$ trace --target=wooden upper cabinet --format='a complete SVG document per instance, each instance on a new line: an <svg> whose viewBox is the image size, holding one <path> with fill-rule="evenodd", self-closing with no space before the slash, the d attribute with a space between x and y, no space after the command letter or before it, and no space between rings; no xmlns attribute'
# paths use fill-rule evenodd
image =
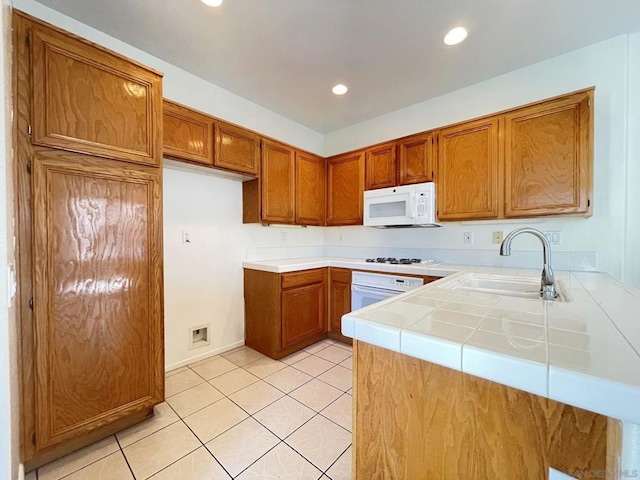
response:
<svg viewBox="0 0 640 480"><path fill-rule="evenodd" d="M134 413L149 409L164 399L164 357L163 353L161 179L159 170L107 161L103 159L54 150L37 152L33 157L32 175L33 199L33 265L35 396L35 444L39 451L74 438Z"/></svg>
<svg viewBox="0 0 640 480"><path fill-rule="evenodd" d="M438 182L437 203L439 220L480 219L498 218L499 206L502 199L498 188L500 163L498 129L499 121L497 117L470 122L444 129L439 132L438 154Z"/></svg>
<svg viewBox="0 0 640 480"><path fill-rule="evenodd" d="M256 134L245 129L232 125L223 122L217 121L215 125L215 148L214 165L219 168L254 176L258 176L260 161L260 137Z"/></svg>
<svg viewBox="0 0 640 480"><path fill-rule="evenodd" d="M363 221L364 169L364 152L360 151L330 158L327 161L327 225L333 226L342 225L362 225Z"/></svg>
<svg viewBox="0 0 640 480"><path fill-rule="evenodd" d="M590 213L590 199L592 188L592 173L593 155L591 150L593 89L556 100L520 109L506 115L505 126L505 217L517 217L562 214Z"/></svg>
<svg viewBox="0 0 640 480"><path fill-rule="evenodd" d="M294 205L295 159L295 151L290 147L270 140L262 139L262 162L260 180L260 188L262 208L262 222L293 223L295 215Z"/></svg>
<svg viewBox="0 0 640 480"><path fill-rule="evenodd" d="M325 159L317 156L297 151L296 156L295 199L295 223L302 225L325 225L326 176Z"/></svg>
<svg viewBox="0 0 640 480"><path fill-rule="evenodd" d="M163 103L163 156L176 159L188 161L209 166L213 165L213 138L214 122L212 118L206 115L172 102L165 99Z"/></svg>
<svg viewBox="0 0 640 480"><path fill-rule="evenodd" d="M34 144L143 164L160 166L161 162L162 128L162 78L159 73L116 54L73 36L59 32L32 21L29 36L32 76L32 140Z"/></svg>
<svg viewBox="0 0 640 480"><path fill-rule="evenodd" d="M396 142L378 146L367 150L365 155L365 190L369 190L397 186Z"/></svg>
<svg viewBox="0 0 640 480"><path fill-rule="evenodd" d="M398 184L403 185L427 182L434 180L434 170L435 166L434 157L435 152L434 143L434 135L432 131L427 133L410 137L398 142Z"/></svg>

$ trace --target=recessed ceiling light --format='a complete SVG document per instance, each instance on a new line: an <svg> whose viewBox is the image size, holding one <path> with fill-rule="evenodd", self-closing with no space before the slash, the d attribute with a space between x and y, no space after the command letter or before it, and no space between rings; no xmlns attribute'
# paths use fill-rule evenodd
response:
<svg viewBox="0 0 640 480"><path fill-rule="evenodd" d="M332 92L336 95L342 95L346 93L347 93L348 89L345 85L341 84L337 84L339 85L335 85L332 89Z"/></svg>
<svg viewBox="0 0 640 480"><path fill-rule="evenodd" d="M464 27L455 27L446 34L443 41L447 45L455 45L460 43L466 39L468 32Z"/></svg>
<svg viewBox="0 0 640 480"><path fill-rule="evenodd" d="M220 6L223 2L223 0L200 0L206 5L212 7L216 7Z"/></svg>

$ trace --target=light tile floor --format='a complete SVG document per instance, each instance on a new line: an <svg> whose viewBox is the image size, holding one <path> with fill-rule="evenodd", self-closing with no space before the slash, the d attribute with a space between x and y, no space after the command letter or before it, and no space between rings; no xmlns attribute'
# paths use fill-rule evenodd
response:
<svg viewBox="0 0 640 480"><path fill-rule="evenodd" d="M168 373L166 379L166 402L156 406L153 418L39 468L27 475L27 480L140 480L149 478L153 480L282 479L345 480L351 478L352 380L352 347L330 340L324 340L277 362L246 347L241 347Z"/></svg>

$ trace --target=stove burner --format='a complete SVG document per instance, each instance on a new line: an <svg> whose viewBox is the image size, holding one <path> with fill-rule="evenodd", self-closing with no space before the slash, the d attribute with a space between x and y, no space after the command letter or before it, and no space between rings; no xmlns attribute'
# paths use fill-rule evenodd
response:
<svg viewBox="0 0 640 480"><path fill-rule="evenodd" d="M367 258L365 261L368 263L380 263L397 264L408 265L416 263L421 263L421 259L398 259L391 257L378 257L374 259L372 258Z"/></svg>

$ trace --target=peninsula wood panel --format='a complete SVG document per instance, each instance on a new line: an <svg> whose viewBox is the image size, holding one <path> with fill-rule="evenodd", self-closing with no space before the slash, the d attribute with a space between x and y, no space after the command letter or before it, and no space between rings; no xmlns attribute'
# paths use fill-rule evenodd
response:
<svg viewBox="0 0 640 480"><path fill-rule="evenodd" d="M295 199L295 223L301 225L315 225L317 226L325 224L326 210L325 206L326 200L326 160L320 157L302 152L296 151Z"/></svg>
<svg viewBox="0 0 640 480"><path fill-rule="evenodd" d="M351 270L341 268L331 267L329 270L329 284L328 321L329 337L351 344L353 342L351 338L344 336L341 332L341 319L343 315L351 311Z"/></svg>
<svg viewBox="0 0 640 480"><path fill-rule="evenodd" d="M257 176L259 172L260 158L260 137L256 134L245 129L216 120L215 125L215 146L214 165L219 168L253 176Z"/></svg>
<svg viewBox="0 0 640 480"><path fill-rule="evenodd" d="M500 180L499 170L501 167L499 155L498 128L499 121L496 117L484 120L462 124L440 131L438 143L438 193L437 197L438 219L445 220L498 218L500 206L502 199L498 187Z"/></svg>
<svg viewBox="0 0 640 480"><path fill-rule="evenodd" d="M117 162L106 162L102 159L60 152L40 152L34 155L32 168L34 239L35 396L36 442L41 450L155 405L164 399L164 379L162 300L162 270L161 183L158 169L127 169Z"/></svg>
<svg viewBox="0 0 640 480"><path fill-rule="evenodd" d="M582 214L590 212L590 203L593 156L591 151L592 107L593 90L557 100L517 110L506 115L505 130L505 217L517 217L562 214Z"/></svg>
<svg viewBox="0 0 640 480"><path fill-rule="evenodd" d="M294 223L295 215L294 207L295 197L294 185L295 179L295 151L289 147L263 138L262 143L262 165L260 179L260 189L262 208L262 222Z"/></svg>
<svg viewBox="0 0 640 480"><path fill-rule="evenodd" d="M212 118L208 116L169 101L165 99L163 103L163 156L209 166L213 166L213 140L214 122Z"/></svg>
<svg viewBox="0 0 640 480"><path fill-rule="evenodd" d="M606 466L607 434L607 418L599 415L411 357L357 341L354 349L355 465L356 479L460 479L546 479L549 466L564 472L583 472L604 470ZM588 472L578 478L588 478Z"/></svg>
<svg viewBox="0 0 640 480"><path fill-rule="evenodd" d="M360 151L327 159L327 225L333 226L340 225L362 225L363 221L364 170L364 152Z"/></svg>
<svg viewBox="0 0 640 480"><path fill-rule="evenodd" d="M162 79L160 74L81 39L34 22L30 22L28 35L31 52L33 102L32 107L32 140L35 144L138 163L159 166L161 162L162 128Z"/></svg>
<svg viewBox="0 0 640 480"><path fill-rule="evenodd" d="M367 150L365 156L365 190L369 190L397 186L396 143L389 143Z"/></svg>
<svg viewBox="0 0 640 480"><path fill-rule="evenodd" d="M428 182L434 180L434 136L432 131L424 134L413 136L398 142L398 183L402 185Z"/></svg>

